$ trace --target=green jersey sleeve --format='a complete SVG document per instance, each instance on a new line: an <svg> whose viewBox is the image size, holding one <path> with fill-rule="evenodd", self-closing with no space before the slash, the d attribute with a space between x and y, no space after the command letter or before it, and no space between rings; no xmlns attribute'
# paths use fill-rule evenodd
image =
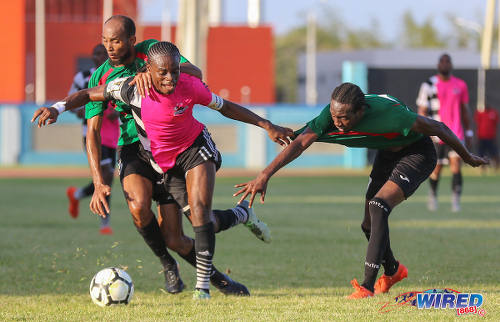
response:
<svg viewBox="0 0 500 322"><path fill-rule="evenodd" d="M412 127L415 122L418 115L414 112L409 109L406 105L401 105L395 107L393 112L394 116L392 124L395 130L405 136L407 136L410 132Z"/></svg>
<svg viewBox="0 0 500 322"><path fill-rule="evenodd" d="M319 137L334 127L333 122L330 111L330 104L328 104L317 117L308 122L307 125L312 131L318 135L318 137Z"/></svg>
<svg viewBox="0 0 500 322"><path fill-rule="evenodd" d="M105 102L100 101L96 101L94 102L90 102L85 105L85 119L89 119L97 115L102 115L105 108ZM98 86L99 79L101 74L101 68L98 68L91 76L88 84L88 88L90 88ZM104 64L100 66L102 67Z"/></svg>
<svg viewBox="0 0 500 322"><path fill-rule="evenodd" d="M136 51L141 52L145 54L147 54L147 53L151 46L152 46L157 43L158 43L158 40L153 39L149 39L136 44L135 47ZM185 57L181 55L180 60L181 65L183 63L189 62Z"/></svg>

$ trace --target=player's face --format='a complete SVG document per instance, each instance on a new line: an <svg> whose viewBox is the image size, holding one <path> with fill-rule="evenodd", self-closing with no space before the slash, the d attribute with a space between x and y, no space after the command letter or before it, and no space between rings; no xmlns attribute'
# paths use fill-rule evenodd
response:
<svg viewBox="0 0 500 322"><path fill-rule="evenodd" d="M443 75L446 76L448 76L451 72L452 68L452 64L450 56L446 55L442 55L439 60L438 65L438 72Z"/></svg>
<svg viewBox="0 0 500 322"><path fill-rule="evenodd" d="M179 57L174 57L166 55L161 56L157 56L148 63L148 70L151 74L153 85L159 93L167 95L173 93L177 84L178 79L180 74Z"/></svg>
<svg viewBox="0 0 500 322"><path fill-rule="evenodd" d="M133 47L135 43L135 36L127 37L123 29L121 22L115 19L109 21L104 25L102 37L102 42L105 47L111 63L114 66L123 65L130 56L131 56Z"/></svg>
<svg viewBox="0 0 500 322"><path fill-rule="evenodd" d="M352 112L352 108L350 104L346 104L340 103L334 100L332 100L330 104L330 110L335 127L341 132L347 132L351 130L359 121L363 115L363 110L361 109L356 112Z"/></svg>
<svg viewBox="0 0 500 322"><path fill-rule="evenodd" d="M93 52L92 59L96 67L98 67L104 63L108 57L107 52L105 48L101 46L99 46L95 48Z"/></svg>

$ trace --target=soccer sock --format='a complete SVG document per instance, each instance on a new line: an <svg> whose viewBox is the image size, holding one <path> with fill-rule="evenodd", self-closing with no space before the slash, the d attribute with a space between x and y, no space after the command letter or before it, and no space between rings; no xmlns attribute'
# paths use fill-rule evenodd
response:
<svg viewBox="0 0 500 322"><path fill-rule="evenodd" d="M172 265L176 264L175 259L168 253L167 248L160 229L157 221L154 217L149 224L141 228L137 227L138 232L140 233L146 243L151 249L155 255L159 258L163 266Z"/></svg>
<svg viewBox="0 0 500 322"><path fill-rule="evenodd" d="M369 203L369 210L371 218L371 233L368 245L366 258L365 261L365 277L362 286L373 292L376 278L389 240L389 236L388 217L391 211L391 209L382 198L373 198Z"/></svg>
<svg viewBox="0 0 500 322"><path fill-rule="evenodd" d="M437 194L438 182L440 181L430 178L429 177L429 182L432 195L436 196Z"/></svg>
<svg viewBox="0 0 500 322"><path fill-rule="evenodd" d="M388 239L387 245L382 262L383 268L384 266L384 271L385 275L390 276L394 275L397 272L399 265L392 252L390 245L390 240ZM371 222L369 210L369 206L367 206L365 212L365 216L363 222L361 226L362 230L366 238L369 242L370 238L371 226Z"/></svg>
<svg viewBox="0 0 500 322"><path fill-rule="evenodd" d="M94 184L91 182L86 186L82 188L77 189L74 194L74 198L78 200L82 199L86 197L92 196L92 195L94 192Z"/></svg>
<svg viewBox="0 0 500 322"><path fill-rule="evenodd" d="M195 251L194 246L193 246L188 254L185 255L178 253L183 259L191 265L196 268L196 255ZM219 281L223 279L225 279L224 278L223 274L219 271L218 271L216 267L212 264L212 272L210 278L211 281Z"/></svg>
<svg viewBox="0 0 500 322"><path fill-rule="evenodd" d="M226 230L241 223L245 223L248 219L248 211L243 207L238 206L232 209L222 210L213 210L213 213L216 218L219 225L219 231L218 232Z"/></svg>
<svg viewBox="0 0 500 322"><path fill-rule="evenodd" d="M457 194L460 195L462 191L462 186L463 180L461 172L457 172L459 173L454 173L452 176L452 191Z"/></svg>
<svg viewBox="0 0 500 322"><path fill-rule="evenodd" d="M206 224L201 226L193 227L195 234L196 267L197 271L197 278L196 289L200 289L209 290L209 286L210 276L212 272L212 261L214 253L215 247L215 234L213 225L212 221Z"/></svg>

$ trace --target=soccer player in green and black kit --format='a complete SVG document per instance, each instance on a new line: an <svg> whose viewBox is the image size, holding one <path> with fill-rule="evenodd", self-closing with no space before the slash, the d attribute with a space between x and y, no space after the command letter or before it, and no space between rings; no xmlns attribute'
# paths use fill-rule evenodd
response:
<svg viewBox="0 0 500 322"><path fill-rule="evenodd" d="M162 176L156 171L146 151L149 147L149 142L146 137L138 136L136 122L129 106L117 100L115 109L119 112L122 123L118 145L120 178L125 197L137 229L164 267L167 291L171 293L181 292L184 286L179 274L176 261L167 251L167 246L176 252L192 265L196 267L196 255L194 251L194 241L183 233L179 208L172 196L166 192L161 181ZM103 30L103 43L110 58L93 73L89 83L89 88L105 84L116 78L134 76L146 63L146 52L157 40L147 40L135 45L135 25L130 18L123 16L113 16L105 22ZM103 182L102 175L99 164L101 158L100 143L100 131L103 111L108 102L87 102L86 111L88 121L87 148L95 189L90 206L93 212L103 216L110 210L106 200L111 188ZM218 227L217 231L226 229L240 222L245 222L249 228L254 228L254 224L262 228L267 228L252 212L241 206L231 209L214 211ZM248 291L244 285L234 281L214 268L210 279L212 284L225 294L248 295ZM43 107L35 112L32 121L39 117L38 126L56 122L59 113L66 109L64 100L49 108ZM190 64L185 58L181 56L181 71L201 78L201 73L197 67ZM158 222L150 208L152 197L158 204ZM266 242L270 241L269 230L266 235L255 235ZM254 221L250 223L251 215Z"/></svg>
<svg viewBox="0 0 500 322"><path fill-rule="evenodd" d="M350 83L343 83L333 91L330 104L325 107L319 116L308 122L305 127L296 132L297 136L291 144L285 149L252 181L235 186L242 188L233 195L243 194L240 203L250 194L250 207L257 193L261 194L261 203L264 203L267 186L270 177L281 168L296 158L314 142L336 143L351 147L364 147L378 150L370 177L370 182L366 193L365 214L361 227L368 240L368 247L364 265L366 277L360 286L355 278L351 283L356 291L348 297L354 299L372 296L376 293L385 293L393 285L407 276L407 268L395 259L390 247L388 216L393 208L413 194L418 187L432 172L436 164L436 152L429 136L437 136L456 151L465 162L475 167L486 164L487 160L471 154L456 136L445 124L416 114L396 98L386 95L365 95L358 86ZM376 281L380 265L384 266L385 273Z"/></svg>

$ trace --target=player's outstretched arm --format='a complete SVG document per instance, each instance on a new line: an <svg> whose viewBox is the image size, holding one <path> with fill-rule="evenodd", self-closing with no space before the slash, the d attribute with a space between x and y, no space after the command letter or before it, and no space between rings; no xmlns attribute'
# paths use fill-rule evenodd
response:
<svg viewBox="0 0 500 322"><path fill-rule="evenodd" d="M269 121L261 117L249 110L237 104L227 100L224 100L223 106L219 111L226 117L246 123L255 125L262 128L266 130L271 140L283 146L290 144L290 137L294 136L293 130L289 128L283 127L276 125Z"/></svg>
<svg viewBox="0 0 500 322"><path fill-rule="evenodd" d="M487 159L477 156L469 152L468 150L456 136L444 123L440 122L421 116L417 116L416 120L411 129L412 131L416 132L421 133L428 136L438 136L441 140L447 144L457 152L466 163L474 167L490 163Z"/></svg>
<svg viewBox="0 0 500 322"><path fill-rule="evenodd" d="M318 137L310 128L306 128L300 135L282 151L274 159L264 170L260 172L256 179L245 183L235 185L236 188L241 188L240 190L233 194L233 196L237 196L243 194L238 202L241 203L250 193L249 207L252 207L254 199L257 193L261 194L260 202L264 203L267 188L267 184L272 175L280 169L301 155Z"/></svg>
<svg viewBox="0 0 500 322"><path fill-rule="evenodd" d="M97 115L87 120L87 126L88 124L86 144L89 165L95 189L89 206L91 211L99 216L104 217L109 213L109 206L106 200L106 196L110 195L111 191L111 187L105 184L104 181L100 164L101 158L101 138L100 134L103 116Z"/></svg>
<svg viewBox="0 0 500 322"><path fill-rule="evenodd" d="M59 114L65 111L74 109L84 105L91 101L104 101L104 92L106 85L102 85L100 86L91 88L78 91L70 95L61 101L60 101L49 107L41 107L34 112L31 122L37 121L38 127L48 125L56 122Z"/></svg>

